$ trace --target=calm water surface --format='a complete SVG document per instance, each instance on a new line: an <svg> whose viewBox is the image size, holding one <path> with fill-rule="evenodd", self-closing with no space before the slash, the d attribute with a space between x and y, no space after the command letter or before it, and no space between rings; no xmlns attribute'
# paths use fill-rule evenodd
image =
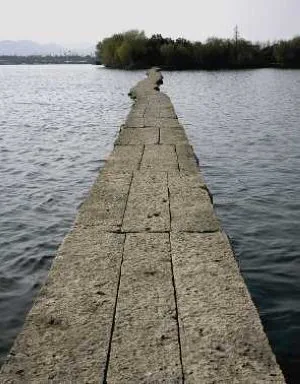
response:
<svg viewBox="0 0 300 384"><path fill-rule="evenodd" d="M139 73L106 70L92 66L63 66L0 66L0 251L0 364L3 359L15 336L22 325L26 311L30 308L33 296L45 278L55 251L74 220L77 208L86 195L106 157L110 153L114 139L132 103L127 95L130 88L143 76Z"/></svg>
<svg viewBox="0 0 300 384"><path fill-rule="evenodd" d="M165 72L165 83L162 89L170 95L198 156L207 182L214 195L215 204L225 230L231 236L239 263L278 358L293 383L299 383L300 351L300 286L299 282L300 262L300 132L300 71L258 70L234 72ZM79 204L84 198L111 148L119 127L132 104L127 96L129 88L142 78L143 72L110 71L90 66L12 66L0 68L0 177L0 358L4 356L21 325L35 293L45 277L55 250L72 223Z"/></svg>
<svg viewBox="0 0 300 384"><path fill-rule="evenodd" d="M208 184L214 196L215 205L223 226L232 239L235 252L243 274L257 307L274 350L291 383L300 383L300 71L287 71L265 69L252 71L202 72L181 72L165 73L165 83L163 88L169 94L194 146Z"/></svg>

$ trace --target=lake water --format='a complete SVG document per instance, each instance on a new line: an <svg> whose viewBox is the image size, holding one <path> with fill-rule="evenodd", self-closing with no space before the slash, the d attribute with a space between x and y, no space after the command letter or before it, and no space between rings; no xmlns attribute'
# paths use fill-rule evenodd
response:
<svg viewBox="0 0 300 384"><path fill-rule="evenodd" d="M215 206L224 228L231 238L240 267L259 312L276 355L291 383L300 383L300 70L295 71L265 69L250 71L198 72L176 72L166 74L164 89L170 95L177 112L185 126L199 160L209 187L214 196Z"/></svg>
<svg viewBox="0 0 300 384"><path fill-rule="evenodd" d="M22 325L26 311L29 309L34 295L45 278L55 251L72 224L79 205L85 197L99 169L110 152L116 135L131 105L131 101L127 95L130 88L141 78L142 74L137 73L105 70L93 66L77 65L50 66L0 66L0 265L0 357L2 361L16 334Z"/></svg>
<svg viewBox="0 0 300 384"><path fill-rule="evenodd" d="M162 90L169 94L193 144L207 182L213 194L216 208L224 228L231 238L240 267L256 304L274 350L291 383L298 383L300 375L300 235L300 71L286 71L267 69L254 71L188 72L166 72ZM113 71L91 66L16 66L0 67L0 296L0 364L20 328L34 295L45 278L56 249L73 222L78 206L84 198L111 149L119 128L129 110L131 102L127 95L129 88L144 76L143 71L131 72Z"/></svg>

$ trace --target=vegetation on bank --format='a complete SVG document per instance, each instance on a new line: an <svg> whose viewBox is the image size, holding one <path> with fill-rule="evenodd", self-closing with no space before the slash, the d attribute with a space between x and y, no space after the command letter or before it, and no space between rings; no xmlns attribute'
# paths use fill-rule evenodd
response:
<svg viewBox="0 0 300 384"><path fill-rule="evenodd" d="M300 36L294 38L286 41L279 41L272 44L268 43L253 43L244 39L239 37L237 33L233 39L208 38L205 43L197 42L191 42L185 39L181 38L174 40L170 38L165 38L158 34L154 35L148 39L143 32L136 30L132 30L127 32L116 34L101 41L97 44L96 51L97 63L111 68L134 69L138 69L147 68L155 65L167 69L175 69L179 70L188 69L218 69L251 68L271 67L294 68L300 68Z"/></svg>
<svg viewBox="0 0 300 384"><path fill-rule="evenodd" d="M95 64L95 57L89 55L85 56L75 55L61 55L63 56L55 55L48 55L44 56L40 55L33 55L29 56L0 56L0 65L4 65L33 64Z"/></svg>

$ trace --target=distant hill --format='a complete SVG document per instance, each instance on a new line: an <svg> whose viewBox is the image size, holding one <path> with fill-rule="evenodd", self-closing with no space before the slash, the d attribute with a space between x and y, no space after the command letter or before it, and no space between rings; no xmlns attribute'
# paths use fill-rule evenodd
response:
<svg viewBox="0 0 300 384"><path fill-rule="evenodd" d="M0 56L19 56L42 55L55 55L74 54L83 55L90 54L94 54L95 49L92 45L86 44L71 45L67 47L64 47L58 44L53 43L47 44L40 44L33 41L27 40L11 41L13 40L4 40L0 42Z"/></svg>
<svg viewBox="0 0 300 384"><path fill-rule="evenodd" d="M0 55L15 55L19 56L40 55L48 55L46 54L62 55L65 51L63 47L57 44L41 44L28 40L13 41L9 40L0 41Z"/></svg>
<svg viewBox="0 0 300 384"><path fill-rule="evenodd" d="M95 54L96 44L93 45L89 43L79 43L75 44L69 44L66 46L67 50L68 53L82 55L90 55L94 56Z"/></svg>

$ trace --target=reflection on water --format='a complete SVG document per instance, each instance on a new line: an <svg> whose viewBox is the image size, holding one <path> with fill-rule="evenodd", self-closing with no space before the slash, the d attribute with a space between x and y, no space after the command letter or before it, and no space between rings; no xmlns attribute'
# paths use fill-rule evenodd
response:
<svg viewBox="0 0 300 384"><path fill-rule="evenodd" d="M300 71L269 70L209 72L179 72L165 73L165 83L163 88L171 97L177 112L185 126L197 154L207 182L214 196L215 205L224 228L233 240L234 248L243 274L255 302L259 309L263 323L278 359L292 383L299 383L300 371L300 288L299 280L300 264L300 116Z"/></svg>

